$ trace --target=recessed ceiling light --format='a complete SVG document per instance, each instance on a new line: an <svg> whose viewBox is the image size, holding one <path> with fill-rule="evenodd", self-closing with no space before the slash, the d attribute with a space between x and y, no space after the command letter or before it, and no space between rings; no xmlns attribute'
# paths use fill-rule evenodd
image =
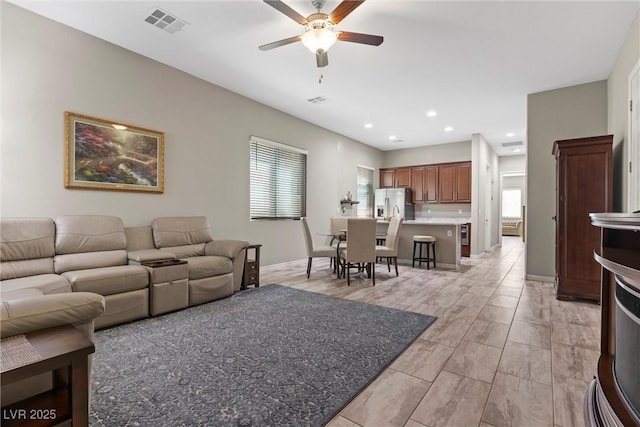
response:
<svg viewBox="0 0 640 427"><path fill-rule="evenodd" d="M432 110L430 111L428 111L426 115L429 117L433 117L437 116L437 112Z"/></svg>
<svg viewBox="0 0 640 427"><path fill-rule="evenodd" d="M366 128L371 128L373 127L372 123L367 123L363 126Z"/></svg>
<svg viewBox="0 0 640 427"><path fill-rule="evenodd" d="M507 132L506 137L511 137L515 136L515 133L511 132L509 133L508 134Z"/></svg>
<svg viewBox="0 0 640 427"><path fill-rule="evenodd" d="M521 150L517 148L516 149L512 149L512 152L520 152Z"/></svg>
<svg viewBox="0 0 640 427"><path fill-rule="evenodd" d="M398 138L394 135L391 135L388 137L390 141L391 139L392 141L397 139Z"/></svg>
<svg viewBox="0 0 640 427"><path fill-rule="evenodd" d="M445 129L444 127L444 131L449 132L453 130L453 127L449 126L448 125Z"/></svg>

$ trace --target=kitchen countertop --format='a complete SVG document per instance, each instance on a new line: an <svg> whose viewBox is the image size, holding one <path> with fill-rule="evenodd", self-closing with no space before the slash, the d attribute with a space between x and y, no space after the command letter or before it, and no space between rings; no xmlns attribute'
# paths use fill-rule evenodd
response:
<svg viewBox="0 0 640 427"><path fill-rule="evenodd" d="M421 218L414 220L405 220L403 223L407 225L461 225L466 224L471 222L471 219L466 217L432 217L430 218ZM388 223L388 221L377 221L380 223Z"/></svg>

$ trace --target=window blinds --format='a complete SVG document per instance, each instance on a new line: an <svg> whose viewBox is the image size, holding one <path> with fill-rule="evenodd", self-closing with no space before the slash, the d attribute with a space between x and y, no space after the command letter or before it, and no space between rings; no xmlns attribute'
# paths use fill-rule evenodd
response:
<svg viewBox="0 0 640 427"><path fill-rule="evenodd" d="M306 162L307 152L303 150L255 137L250 139L250 216L251 220L272 219L298 219L306 215Z"/></svg>

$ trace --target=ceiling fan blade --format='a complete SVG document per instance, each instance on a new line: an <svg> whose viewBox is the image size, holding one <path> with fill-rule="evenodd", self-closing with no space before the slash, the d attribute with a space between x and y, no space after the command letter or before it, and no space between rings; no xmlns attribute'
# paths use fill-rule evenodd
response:
<svg viewBox="0 0 640 427"><path fill-rule="evenodd" d="M327 52L322 52L324 53L320 53L316 54L317 67L320 68L324 67L328 65L328 57Z"/></svg>
<svg viewBox="0 0 640 427"><path fill-rule="evenodd" d="M338 40L344 41L378 46L383 43L384 38L381 36L366 34L342 31L338 35Z"/></svg>
<svg viewBox="0 0 640 427"><path fill-rule="evenodd" d="M259 46L260 50L264 51L272 49L296 42L301 40L301 36L295 36L285 39L281 40L263 45Z"/></svg>
<svg viewBox="0 0 640 427"><path fill-rule="evenodd" d="M354 10L366 0L343 0L329 15L329 19L332 23L337 25L340 22L345 18Z"/></svg>
<svg viewBox="0 0 640 427"><path fill-rule="evenodd" d="M293 9L281 1L279 0L265 0L263 1L279 11L284 14L298 23L302 25L306 25L308 20Z"/></svg>

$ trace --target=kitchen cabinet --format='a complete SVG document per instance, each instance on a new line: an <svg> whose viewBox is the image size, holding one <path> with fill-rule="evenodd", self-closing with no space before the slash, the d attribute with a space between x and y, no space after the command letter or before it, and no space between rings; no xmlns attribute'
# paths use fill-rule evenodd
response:
<svg viewBox="0 0 640 427"><path fill-rule="evenodd" d="M438 165L430 165L428 166L421 166L412 168L411 173L412 184L411 187L413 191L414 203L438 203Z"/></svg>
<svg viewBox="0 0 640 427"><path fill-rule="evenodd" d="M380 188L411 188L411 168L407 167L402 168L380 169Z"/></svg>
<svg viewBox="0 0 640 427"><path fill-rule="evenodd" d="M561 299L581 298L599 301L600 293L601 267L594 259L593 251L600 246L601 230L591 225L589 214L595 212L610 212L612 208L612 135L605 136L555 141L552 153L556 160L556 238L555 246L556 252L556 275L555 282L556 298Z"/></svg>
<svg viewBox="0 0 640 427"><path fill-rule="evenodd" d="M380 188L393 188L394 186L395 174L395 170L393 169L381 169L380 172Z"/></svg>
<svg viewBox="0 0 640 427"><path fill-rule="evenodd" d="M456 184L456 202L461 203L471 203L471 162L465 162L455 166Z"/></svg>
<svg viewBox="0 0 640 427"><path fill-rule="evenodd" d="M438 199L440 203L471 203L471 162L461 162L459 163L438 164L439 195Z"/></svg>

